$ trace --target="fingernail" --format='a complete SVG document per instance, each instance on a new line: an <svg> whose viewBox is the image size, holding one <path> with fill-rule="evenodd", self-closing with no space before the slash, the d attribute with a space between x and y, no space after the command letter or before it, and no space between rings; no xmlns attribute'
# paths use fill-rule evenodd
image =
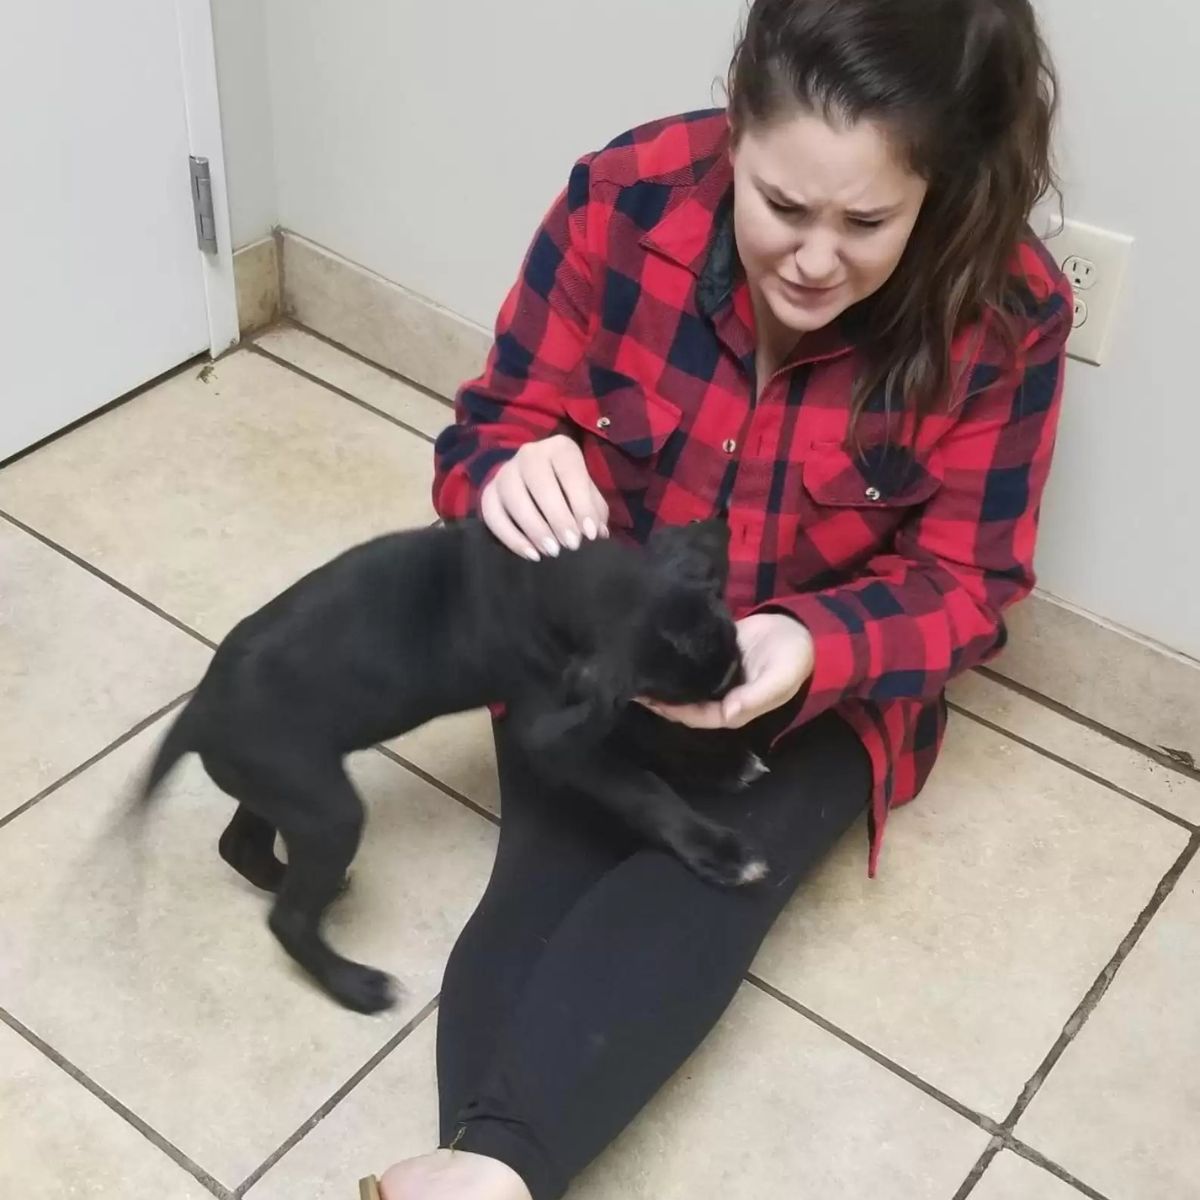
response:
<svg viewBox="0 0 1200 1200"><path fill-rule="evenodd" d="M561 535L562 542L572 551L577 550L581 544L579 534L573 529L566 529Z"/></svg>
<svg viewBox="0 0 1200 1200"><path fill-rule="evenodd" d="M609 538L610 536L609 526L605 525L601 527L600 533L603 538Z"/></svg>
<svg viewBox="0 0 1200 1200"><path fill-rule="evenodd" d="M537 552L532 546L527 546L524 551L524 555L531 561L536 563L541 561L540 555Z"/></svg>
<svg viewBox="0 0 1200 1200"><path fill-rule="evenodd" d="M543 541L542 545L546 553L552 557L557 557L560 552L560 545L552 538L547 537Z"/></svg>
<svg viewBox="0 0 1200 1200"><path fill-rule="evenodd" d="M595 540L597 536L598 532L595 522L590 518L586 518L583 522L583 531L588 540Z"/></svg>

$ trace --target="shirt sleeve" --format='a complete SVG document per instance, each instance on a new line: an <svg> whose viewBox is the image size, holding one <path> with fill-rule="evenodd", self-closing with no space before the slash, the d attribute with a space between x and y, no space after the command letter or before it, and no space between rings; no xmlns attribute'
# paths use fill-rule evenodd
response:
<svg viewBox="0 0 1200 1200"><path fill-rule="evenodd" d="M876 556L850 582L821 591L776 597L757 611L784 611L804 623L814 639L814 669L798 719L803 722L849 698L880 702L898 699L934 699L953 676L988 659L1005 644L1001 611L1029 593L1034 583L1033 558L1040 502L1049 470L1059 415L1071 305L1059 290L1040 308L1033 330L1018 343L1016 362L1006 384L997 384L965 400L958 420L938 443L944 482L932 499L898 532L890 552Z"/></svg>
<svg viewBox="0 0 1200 1200"><path fill-rule="evenodd" d="M482 374L459 389L455 404L455 422L438 437L435 447L434 509L445 519L457 519L475 514L482 489L496 472L525 443L567 431L562 405L565 381L582 359L594 310L593 273L589 251L590 155L577 162L568 182L534 237L518 280L504 302L497 320L494 343Z"/></svg>

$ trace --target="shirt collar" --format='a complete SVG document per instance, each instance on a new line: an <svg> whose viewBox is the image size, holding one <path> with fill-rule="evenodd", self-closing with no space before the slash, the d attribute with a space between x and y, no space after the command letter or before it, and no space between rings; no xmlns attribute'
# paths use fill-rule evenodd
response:
<svg viewBox="0 0 1200 1200"><path fill-rule="evenodd" d="M730 238L732 238L732 197L733 175L729 152L729 135L726 131L712 156L695 164L693 169L694 183L685 193L683 198L642 237L641 244L660 253L700 277L708 261L718 217L728 208Z"/></svg>

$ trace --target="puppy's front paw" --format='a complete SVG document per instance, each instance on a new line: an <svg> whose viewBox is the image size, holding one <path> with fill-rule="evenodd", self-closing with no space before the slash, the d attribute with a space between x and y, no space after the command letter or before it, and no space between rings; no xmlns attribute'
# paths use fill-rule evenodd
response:
<svg viewBox="0 0 1200 1200"><path fill-rule="evenodd" d="M760 881L769 873L766 861L741 835L721 825L697 820L684 834L677 851L685 863L697 874L708 882L724 887L735 887Z"/></svg>
<svg viewBox="0 0 1200 1200"><path fill-rule="evenodd" d="M381 971L356 964L348 963L336 970L326 982L328 989L341 1004L355 1011L366 1014L373 1014L390 1008L395 1004L400 992L399 984L392 977Z"/></svg>

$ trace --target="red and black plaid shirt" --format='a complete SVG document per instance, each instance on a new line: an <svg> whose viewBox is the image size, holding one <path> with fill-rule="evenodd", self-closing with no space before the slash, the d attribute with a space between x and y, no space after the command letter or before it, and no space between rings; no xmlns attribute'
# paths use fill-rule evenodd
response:
<svg viewBox="0 0 1200 1200"><path fill-rule="evenodd" d="M522 274L499 314L494 347L482 375L459 391L456 422L436 442L435 508L447 519L470 515L491 475L525 442L565 432L581 443L590 474L611 506L612 533L643 542L656 526L721 515L731 529L729 603L738 617L763 608L792 613L812 632L816 665L796 724L834 707L858 732L874 765L870 867L874 871L887 812L919 792L937 756L945 724L944 686L951 677L991 657L1004 643L1001 611L1030 591L1038 509L1053 449L1072 306L1070 289L1042 245L1030 237L1013 258L1011 292L1019 334L1015 349L986 321L962 334L955 349L957 391L943 411L925 419L910 450L882 404L869 403L851 443L849 415L856 369L854 308L825 330L803 337L796 352L756 395L754 323L748 287L737 259L731 220L732 175L725 115L714 110L665 120L634 130L579 163L532 243Z"/></svg>

